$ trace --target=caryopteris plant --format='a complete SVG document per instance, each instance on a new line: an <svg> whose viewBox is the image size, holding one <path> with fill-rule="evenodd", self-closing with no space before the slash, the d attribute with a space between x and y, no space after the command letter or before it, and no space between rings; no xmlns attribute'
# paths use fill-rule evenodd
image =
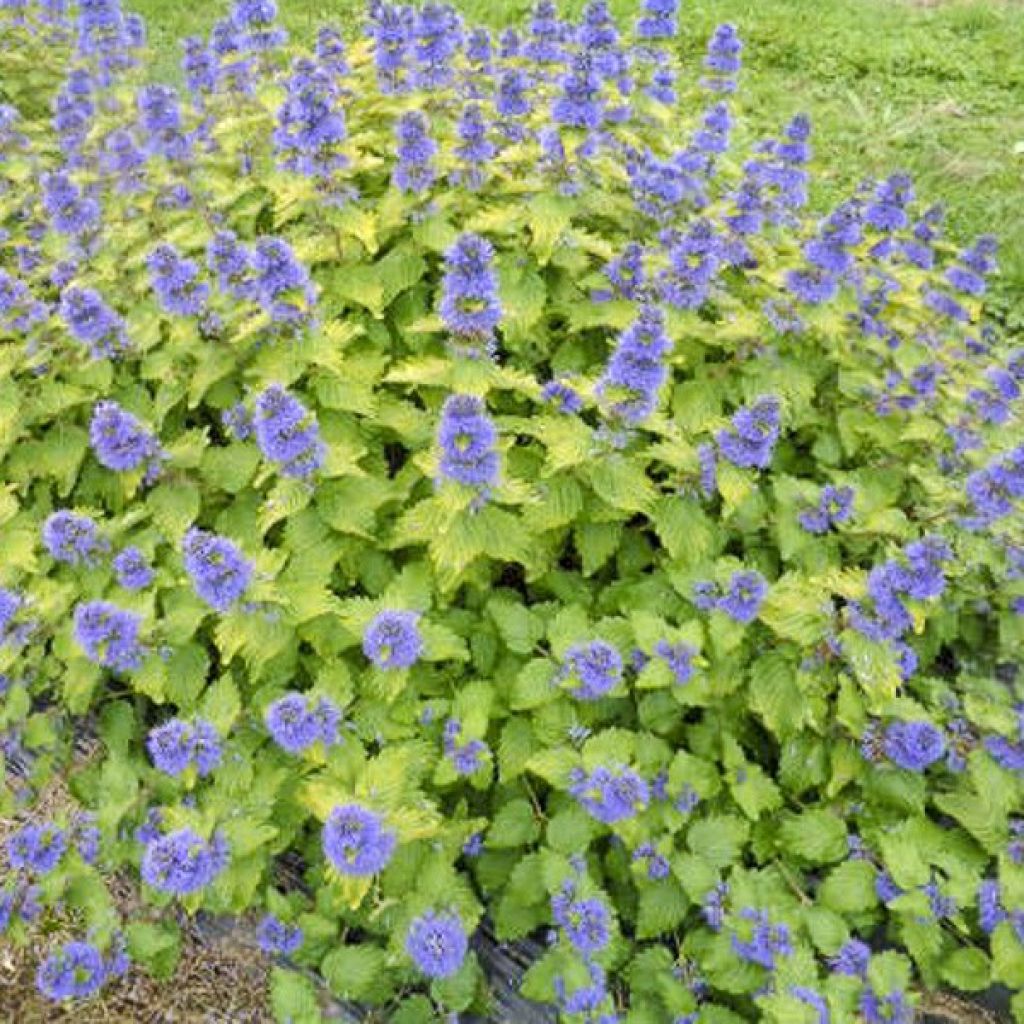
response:
<svg viewBox="0 0 1024 1024"><path fill-rule="evenodd" d="M499 940L546 939L521 989L575 1023L910 1021L920 992L1005 986L1024 1021L1024 690L1017 674L1024 636L1024 357L980 319L995 241L943 241L940 210L920 206L905 174L865 183L823 218L806 213L814 159L807 116L750 145L737 118L742 33L720 25L699 68L680 66L671 45L687 23L675 0L645 0L628 30L595 0L575 25L542 0L525 25L494 38L446 6L370 4L360 40L323 28L312 52L288 45L270 0L240 0L207 39L184 40L183 91L145 81L144 25L110 0L4 2L0 20L0 670L0 737L9 766L0 809L9 821L0 927L39 948L38 987L55 1000L114 994L125 969L173 973L180 912L261 913L260 942L277 960L269 999L279 1021L318 1022L313 971L337 994L404 1024L491 1012L472 938L486 914ZM100 750L69 782L81 808L51 821L33 806L86 730ZM123 922L105 882L115 874L137 877L150 911ZM276 867L286 854L305 882L285 891Z"/></svg>

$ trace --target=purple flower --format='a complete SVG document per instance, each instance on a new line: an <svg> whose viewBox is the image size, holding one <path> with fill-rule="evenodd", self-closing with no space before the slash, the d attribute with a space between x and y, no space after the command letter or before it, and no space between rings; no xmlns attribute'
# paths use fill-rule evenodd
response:
<svg viewBox="0 0 1024 1024"><path fill-rule="evenodd" d="M642 11L642 16L637 20L635 34L638 39L667 39L675 36L678 30L678 16L679 0L643 0Z"/></svg>
<svg viewBox="0 0 1024 1024"><path fill-rule="evenodd" d="M409 668L417 662L423 653L424 645L418 626L419 616L417 612L386 610L379 613L372 621L364 634L363 643L364 654L380 669Z"/></svg>
<svg viewBox="0 0 1024 1024"><path fill-rule="evenodd" d="M87 942L71 941L48 955L38 968L36 979L37 989L46 997L54 1001L90 997L100 990L108 975L101 952Z"/></svg>
<svg viewBox="0 0 1024 1024"><path fill-rule="evenodd" d="M95 199L85 196L65 172L45 172L41 179L43 207L56 231L62 234L79 235L95 230L99 226L101 215L100 205Z"/></svg>
<svg viewBox="0 0 1024 1024"><path fill-rule="evenodd" d="M433 183L436 177L433 159L437 151L437 143L430 137L428 123L424 115L418 111L409 111L402 115L396 127L396 161L392 174L392 183L399 190L417 194L427 191Z"/></svg>
<svg viewBox="0 0 1024 1024"><path fill-rule="evenodd" d="M881 901L886 903L897 898L903 894L903 890L897 885L887 871L879 870L876 876L874 884L876 894Z"/></svg>
<svg viewBox="0 0 1024 1024"><path fill-rule="evenodd" d="M163 309L170 314L181 316L195 316L202 313L208 300L210 290L207 284L199 280L199 265L193 260L183 258L174 246L167 243L161 243L151 250L146 259L151 284Z"/></svg>
<svg viewBox="0 0 1024 1024"><path fill-rule="evenodd" d="M179 775L194 763L200 777L210 774L219 763L221 756L221 745L219 736L211 724L198 719L193 725L175 718L151 730L147 739L147 748L155 766L160 770L172 776Z"/></svg>
<svg viewBox="0 0 1024 1024"><path fill-rule="evenodd" d="M71 839L80 856L86 863L93 864L99 856L101 836L99 829L96 825L96 815L87 812L75 815L70 831Z"/></svg>
<svg viewBox="0 0 1024 1024"><path fill-rule="evenodd" d="M257 297L259 286L254 277L251 254L241 245L233 232L222 230L216 233L207 246L207 265L212 272L217 274L220 289L237 299L253 299Z"/></svg>
<svg viewBox="0 0 1024 1024"><path fill-rule="evenodd" d="M704 66L708 73L700 82L708 90L719 93L730 93L735 91L736 87L735 77L741 67L741 53L743 46L735 27L730 24L720 24L716 28L708 44Z"/></svg>
<svg viewBox="0 0 1024 1024"><path fill-rule="evenodd" d="M201 599L219 612L227 611L244 593L252 578L254 564L244 556L238 547L228 539L193 527L185 533L182 544L185 570L191 579L196 592Z"/></svg>
<svg viewBox="0 0 1024 1024"><path fill-rule="evenodd" d="M128 590L140 590L149 586L153 580L155 575L142 552L138 548L128 547L119 553L113 561L113 565L119 585Z"/></svg>
<svg viewBox="0 0 1024 1024"><path fill-rule="evenodd" d="M618 343L596 388L597 393L613 399L610 409L611 413L631 425L638 425L648 418L656 408L660 389L669 376L664 360L672 345L664 331L664 315L657 307L643 306L635 322L620 335Z"/></svg>
<svg viewBox="0 0 1024 1024"><path fill-rule="evenodd" d="M273 237L263 237L256 241L250 264L252 269L254 288L262 306L276 323L294 323L308 318L309 310L298 305L295 300L301 294L307 307L311 307L315 299L315 292L308 271L295 257L291 248L284 239Z"/></svg>
<svg viewBox="0 0 1024 1024"><path fill-rule="evenodd" d="M263 391L256 400L253 424L257 442L265 457L280 464L282 473L290 477L307 478L323 465L327 449L321 440L316 420L300 402L292 396L279 384L273 384Z"/></svg>
<svg viewBox="0 0 1024 1024"><path fill-rule="evenodd" d="M768 584L760 573L754 570L747 570L734 573L730 579L727 592L717 600L716 607L727 614L736 621L745 624L750 622L756 617L768 591Z"/></svg>
<svg viewBox="0 0 1024 1024"><path fill-rule="evenodd" d="M445 252L445 272L442 282L443 289L439 312L446 325L454 334L473 340L489 341L502 316L497 279L493 269L494 249L487 240L478 235L465 233Z"/></svg>
<svg viewBox="0 0 1024 1024"><path fill-rule="evenodd" d="M562 927L571 944L580 952L586 955L594 954L605 948L610 940L610 927L611 919L607 906L599 899L573 899L570 891L564 891L551 898L552 910L555 922Z"/></svg>
<svg viewBox="0 0 1024 1024"><path fill-rule="evenodd" d="M694 671L693 660L697 652L695 648L685 643L670 644L667 640L660 640L655 644L654 653L665 661L672 672L677 685L683 685L691 679Z"/></svg>
<svg viewBox="0 0 1024 1024"><path fill-rule="evenodd" d="M407 934L405 945L406 951L423 974L431 978L447 978L458 972L468 952L468 938L460 918L453 913L429 910L412 921Z"/></svg>
<svg viewBox="0 0 1024 1024"><path fill-rule="evenodd" d="M452 395L445 402L441 412L441 420L438 432L438 442L441 452L439 467L442 476L468 486L485 487L496 485L499 474L499 456L496 450L497 430L486 412L482 399L467 395Z"/></svg>
<svg viewBox="0 0 1024 1024"><path fill-rule="evenodd" d="M555 404L557 412L566 415L570 415L580 412L583 407L583 400L573 388L563 381L551 380L544 384L541 397L545 401Z"/></svg>
<svg viewBox="0 0 1024 1024"><path fill-rule="evenodd" d="M987 934L991 934L1000 923L1007 919L1007 912L1001 907L1000 887L998 881L991 879L985 879L979 885L977 896L980 928Z"/></svg>
<svg viewBox="0 0 1024 1024"><path fill-rule="evenodd" d="M834 973L862 978L866 977L867 968L871 953L870 948L866 943L856 939L852 939L847 941L829 961L830 968Z"/></svg>
<svg viewBox="0 0 1024 1024"><path fill-rule="evenodd" d="M830 1015L827 1002L821 994L812 988L800 985L791 985L789 991L791 995L812 1007L818 1013L818 1024L830 1024Z"/></svg>
<svg viewBox="0 0 1024 1024"><path fill-rule="evenodd" d="M119 472L132 471L146 464L146 482L151 482L159 474L162 461L165 457L157 439L143 427L137 418L123 409L115 401L103 400L94 406L90 429L90 442L97 459L104 467Z"/></svg>
<svg viewBox="0 0 1024 1024"><path fill-rule="evenodd" d="M923 721L913 722L894 722L887 727L884 738L884 752L889 759L902 768L912 771L921 772L944 756L946 744L941 731L929 722Z"/></svg>
<svg viewBox="0 0 1024 1024"><path fill-rule="evenodd" d="M59 313L75 339L87 345L92 359L115 358L129 348L124 322L117 314L106 305L98 293L92 289L70 288L62 293L59 306Z"/></svg>
<svg viewBox="0 0 1024 1024"><path fill-rule="evenodd" d="M816 534L824 534L835 525L847 521L853 513L854 491L852 487L836 487L827 484L822 490L817 508L801 512L798 517L801 527L809 532Z"/></svg>
<svg viewBox="0 0 1024 1024"><path fill-rule="evenodd" d="M66 832L52 823L45 823L41 825L27 825L10 835L7 841L7 853L11 869L28 871L38 875L46 874L56 868L68 847L68 838Z"/></svg>
<svg viewBox="0 0 1024 1024"><path fill-rule="evenodd" d="M575 772L570 792L591 816L607 825L633 817L647 806L650 800L649 786L639 775L627 767L610 768L602 766L588 774L579 769Z"/></svg>
<svg viewBox="0 0 1024 1024"><path fill-rule="evenodd" d="M141 873L144 883L158 890L178 895L185 895L196 892L210 884L227 865L230 856L226 842L218 832L209 842L188 828L184 828L153 840L146 846L141 865Z"/></svg>
<svg viewBox="0 0 1024 1024"><path fill-rule="evenodd" d="M738 467L765 469L770 463L780 430L780 408L778 399L773 396L762 396L756 400L752 406L742 408L733 416L731 429L719 431L716 436L719 448L723 456Z"/></svg>
<svg viewBox="0 0 1024 1024"><path fill-rule="evenodd" d="M729 893L729 885L724 882L719 882L710 890L706 893L702 902L701 914L708 925L715 931L720 931L724 924L725 916L725 903Z"/></svg>
<svg viewBox="0 0 1024 1024"><path fill-rule="evenodd" d="M575 684L570 689L571 694L581 700L598 700L613 689L622 679L623 664L621 656L615 647L601 639L585 644L572 645L566 652L560 678L573 680Z"/></svg>
<svg viewBox="0 0 1024 1024"><path fill-rule="evenodd" d="M860 996L860 1011L866 1024L913 1024L915 1017L913 1007L908 1003L904 994L898 991L891 992L883 997L878 996L872 987L866 985Z"/></svg>
<svg viewBox="0 0 1024 1024"><path fill-rule="evenodd" d="M744 960L774 970L776 956L789 956L793 951L788 927L784 924L772 925L766 911L745 908L740 911L740 917L753 923L751 938L742 940L735 932L731 937L732 949Z"/></svg>
<svg viewBox="0 0 1024 1024"><path fill-rule="evenodd" d="M1001 736L991 736L986 738L984 744L987 751L1004 769L1020 774L1024 774L1024 743L1015 743Z"/></svg>
<svg viewBox="0 0 1024 1024"><path fill-rule="evenodd" d="M382 816L357 804L349 804L333 808L324 826L322 840L325 855L335 869L342 874L352 876L368 876L380 872L392 858L397 842L397 834L385 828Z"/></svg>
<svg viewBox="0 0 1024 1024"><path fill-rule="evenodd" d="M268 914L261 921L257 931L257 941L261 950L267 953L285 956L290 956L299 950L303 942L303 934L301 928L281 921L272 914Z"/></svg>
<svg viewBox="0 0 1024 1024"><path fill-rule="evenodd" d="M8 644L14 647L20 647L25 643L34 627L32 623L15 624L15 619L26 606L26 602L23 596L11 590L0 587L0 647ZM5 675L0 675L0 697L6 692L8 679Z"/></svg>
<svg viewBox="0 0 1024 1024"><path fill-rule="evenodd" d="M142 661L144 651L138 636L142 621L141 616L104 601L94 601L76 605L73 617L73 627L76 640L90 661L118 672L125 672L138 668Z"/></svg>
<svg viewBox="0 0 1024 1024"><path fill-rule="evenodd" d="M338 103L340 96L333 72L310 61L299 59L294 62L292 75L286 81L287 96L277 111L277 125L273 133L273 140L281 168L306 176L327 179L335 171L347 165L349 159L338 149L347 137L344 109Z"/></svg>
<svg viewBox="0 0 1024 1024"><path fill-rule="evenodd" d="M300 754L317 741L329 746L337 742L340 713L335 705L323 696L312 707L306 694L290 693L270 704L265 716L268 730L276 743L289 754Z"/></svg>
<svg viewBox="0 0 1024 1024"><path fill-rule="evenodd" d="M464 165L453 175L453 180L472 190L479 189L486 179L486 166L497 154L497 146L488 138L489 128L482 106L477 103L470 103L464 109L455 128L461 144L454 151Z"/></svg>

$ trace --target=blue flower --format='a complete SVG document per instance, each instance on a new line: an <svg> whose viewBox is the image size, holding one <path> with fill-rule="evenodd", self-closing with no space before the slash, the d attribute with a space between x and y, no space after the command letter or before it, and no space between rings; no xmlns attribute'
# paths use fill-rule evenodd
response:
<svg viewBox="0 0 1024 1024"><path fill-rule="evenodd" d="M342 874L352 876L368 876L380 872L390 860L397 844L397 834L385 828L382 816L357 804L334 807L324 826L322 840L325 855L333 867Z"/></svg>
<svg viewBox="0 0 1024 1024"><path fill-rule="evenodd" d="M132 471L146 464L145 482L152 482L160 472L162 462L165 456L157 439L145 429L137 418L123 409L115 401L103 400L94 406L90 429L90 442L98 461L105 467L118 472Z"/></svg>
<svg viewBox="0 0 1024 1024"><path fill-rule="evenodd" d="M11 870L25 870L38 875L47 874L56 868L68 847L68 837L66 832L52 823L46 823L39 825L27 825L10 835L7 841L7 852Z"/></svg>
<svg viewBox="0 0 1024 1024"><path fill-rule="evenodd" d="M668 370L664 361L672 346L664 330L664 315L658 307L644 306L635 322L621 334L618 343L596 388L597 393L611 398L610 412L628 424L637 426L653 413L657 405L659 392L668 377Z"/></svg>
<svg viewBox="0 0 1024 1024"><path fill-rule="evenodd" d="M465 233L445 252L445 268L439 312L446 325L454 334L489 341L502 316L497 279L493 269L494 248L487 240L478 235Z"/></svg>
<svg viewBox="0 0 1024 1024"><path fill-rule="evenodd" d="M500 467L498 452L496 451L497 431L491 419L487 416L483 402L477 397L466 395L451 395L441 409L441 420L438 432L438 443L441 449L439 468L441 476L468 486L486 488L497 483Z"/></svg>
<svg viewBox="0 0 1024 1024"><path fill-rule="evenodd" d="M71 941L48 955L38 968L36 979L37 988L45 996L54 1001L78 998L86 998L97 993L107 979L107 970L101 952L88 942Z"/></svg>
<svg viewBox="0 0 1024 1024"><path fill-rule="evenodd" d="M437 143L430 137L428 123L423 114L417 111L409 111L402 115L396 127L396 151L397 159L392 174L392 183L400 190L417 194L427 191L433 183L436 177L433 159L437 151Z"/></svg>
<svg viewBox="0 0 1024 1024"><path fill-rule="evenodd" d="M454 913L429 910L412 921L407 934L405 946L407 952L421 972L428 977L437 979L450 977L459 971L468 951L468 938L461 920Z"/></svg>
<svg viewBox="0 0 1024 1024"><path fill-rule="evenodd" d="M716 438L721 453L727 460L740 467L764 469L770 464L780 430L780 408L778 399L773 396L761 396L751 406L742 408L733 416L731 428L717 432Z"/></svg>
<svg viewBox="0 0 1024 1024"><path fill-rule="evenodd" d="M945 753L946 745L942 732L929 722L923 721L913 722L894 722L887 727L884 738L884 751L887 757L900 767L911 771L922 772L928 767L941 759Z"/></svg>
<svg viewBox="0 0 1024 1024"><path fill-rule="evenodd" d="M260 949L267 953L285 956L290 956L299 950L303 942L303 934L301 928L281 921L272 914L268 914L261 921L257 930L257 941Z"/></svg>
<svg viewBox="0 0 1024 1024"><path fill-rule="evenodd" d="M327 450L320 437L318 423L305 407L279 384L271 384L256 400L253 427L258 445L265 457L281 465L281 472L290 477L307 478L322 467Z"/></svg>
<svg viewBox="0 0 1024 1024"><path fill-rule="evenodd" d="M865 978L871 954L870 947L865 943L857 939L849 939L828 962L832 972L838 974Z"/></svg>
<svg viewBox="0 0 1024 1024"><path fill-rule="evenodd" d="M650 790L648 784L636 773L627 767L610 768L602 766L588 774L578 769L574 772L570 792L591 816L607 825L633 817L650 803Z"/></svg>
<svg viewBox="0 0 1024 1024"><path fill-rule="evenodd" d="M100 537L95 522L89 518L65 510L61 510L50 515L44 523L42 530L42 539L49 553L55 560L75 565L83 564L92 565L96 563L98 556L109 548L106 542Z"/></svg>
<svg viewBox="0 0 1024 1024"><path fill-rule="evenodd" d="M569 691L580 700L596 700L602 698L618 685L622 678L623 664L621 653L612 645L600 639L589 643L572 645L566 652L559 679L571 679L575 683Z"/></svg>
<svg viewBox="0 0 1024 1024"><path fill-rule="evenodd" d="M139 590L147 588L154 579L155 574L142 552L137 547L128 547L121 551L113 560L113 567L120 585L124 588L130 590Z"/></svg>
<svg viewBox="0 0 1024 1024"><path fill-rule="evenodd" d="M226 611L241 598L252 578L254 567L235 544L226 538L193 527L185 533L182 543L184 566L199 597L216 610L222 612Z"/></svg>
<svg viewBox="0 0 1024 1024"><path fill-rule="evenodd" d="M788 927L784 924L772 925L766 911L749 908L742 908L739 915L741 919L752 922L753 927L750 939L742 939L735 931L731 937L732 948L742 959L774 971L776 956L789 956L793 951Z"/></svg>
<svg viewBox="0 0 1024 1024"><path fill-rule="evenodd" d="M745 624L751 622L757 615L768 591L768 584L760 573L754 570L747 570L734 573L730 579L727 592L716 602L716 607L727 614L736 621Z"/></svg>
<svg viewBox="0 0 1024 1024"><path fill-rule="evenodd" d="M655 644L654 653L665 661L672 672L677 685L683 685L691 679L694 671L693 660L697 653L696 649L685 643L670 644L667 640L660 640Z"/></svg>
<svg viewBox="0 0 1024 1024"><path fill-rule="evenodd" d="M161 771L173 776L178 775L194 764L200 778L209 775L220 763L222 756L221 738L212 724L202 719L197 719L190 723L179 719L171 719L162 725L151 730L147 739L147 748L155 766Z"/></svg>
<svg viewBox="0 0 1024 1024"><path fill-rule="evenodd" d="M418 627L419 614L408 611L385 610L379 613L368 626L363 639L363 652L380 669L409 668L419 660L424 650L424 643Z"/></svg>
<svg viewBox="0 0 1024 1024"><path fill-rule="evenodd" d="M323 696L311 707L308 695L297 693L290 693L275 701L268 707L265 717L268 730L276 743L289 754L300 754L317 741L329 746L337 742L340 713L334 704Z"/></svg>
<svg viewBox="0 0 1024 1024"><path fill-rule="evenodd" d="M114 358L129 348L124 322L121 317L108 307L96 291L86 288L69 288L62 293L59 306L60 315L75 339L86 344L93 359Z"/></svg>
<svg viewBox="0 0 1024 1024"><path fill-rule="evenodd" d="M178 895L188 895L208 886L226 866L230 857L226 842L218 832L209 842L190 829L184 828L167 835L155 838L146 846L141 865L141 873L144 883L158 890Z"/></svg>
<svg viewBox="0 0 1024 1024"><path fill-rule="evenodd" d="M193 260L183 258L174 246L167 243L161 243L151 250L146 260L152 286L164 311L180 316L196 316L203 312L209 297L210 288L207 284L199 280L199 265Z"/></svg>
<svg viewBox="0 0 1024 1024"><path fill-rule="evenodd" d="M90 661L118 672L125 672L138 668L142 661L144 652L139 636L142 621L141 616L105 601L94 601L76 605L73 617L74 636Z"/></svg>
<svg viewBox="0 0 1024 1024"><path fill-rule="evenodd" d="M736 88L735 77L741 67L741 54L743 47L735 26L727 23L717 26L708 44L704 66L708 73L701 83L705 88L717 93L732 93Z"/></svg>
<svg viewBox="0 0 1024 1024"><path fill-rule="evenodd" d="M577 950L586 955L597 953L606 947L610 939L611 916L605 903L599 899L573 899L570 887L555 895L551 900L553 916L556 923L561 926L570 942Z"/></svg>

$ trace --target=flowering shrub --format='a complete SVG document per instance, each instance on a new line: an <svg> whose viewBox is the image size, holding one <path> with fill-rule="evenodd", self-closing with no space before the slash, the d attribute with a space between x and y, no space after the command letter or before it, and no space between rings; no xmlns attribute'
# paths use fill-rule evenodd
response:
<svg viewBox="0 0 1024 1024"><path fill-rule="evenodd" d="M84 0L70 17L59 3L14 1L0 12L0 427L0 735L8 771L0 811L18 824L6 844L0 927L19 942L42 941L38 987L53 1000L93 996L135 963L169 976L179 943L175 912L259 913L259 945L277 960L270 999L280 1021L319 1021L310 977L405 1024L489 1005L472 938L486 914L499 940L549 939L521 988L571 1021L906 1021L921 990L1024 986L1024 587L1022 353L982 322L980 301L996 260L991 238L963 247L941 238L941 210L920 207L906 175L866 182L826 217L811 216L811 122L797 116L775 138L745 142L732 97L742 73L742 32L720 25L698 75L677 66L670 40L686 27L675 0L643 0L630 31L593 0L575 25L541 0L526 25L493 38L446 6L369 3L364 37L347 46L327 27L310 53L287 44L270 0L240 0L207 39L184 40L184 91L143 82L144 25L110 0ZM84 812L42 821L33 798L69 762L72 736L86 728L100 738L101 755L70 782ZM122 922L104 880L128 868L140 879L150 912ZM304 888L284 892L277 865L300 863ZM71 922L74 940L47 946L47 921Z"/></svg>

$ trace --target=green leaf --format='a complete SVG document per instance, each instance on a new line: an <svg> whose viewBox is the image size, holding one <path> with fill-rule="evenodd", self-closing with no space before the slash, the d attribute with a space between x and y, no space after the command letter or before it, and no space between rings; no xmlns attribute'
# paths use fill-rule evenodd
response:
<svg viewBox="0 0 1024 1024"><path fill-rule="evenodd" d="M851 860L839 865L830 872L822 884L818 898L822 906L840 913L851 914L868 910L878 903L874 884L875 878L875 870L867 861Z"/></svg>
<svg viewBox="0 0 1024 1024"><path fill-rule="evenodd" d="M194 484L183 482L165 482L155 487L148 497L146 504L156 524L161 530L175 545L179 543L184 533L198 518L200 507L200 497L198 489Z"/></svg>
<svg viewBox="0 0 1024 1024"><path fill-rule="evenodd" d="M129 954L133 960L145 966L157 979L168 980L173 974L177 965L181 950L181 936L178 927L172 922L152 923L138 921L127 924L125 934Z"/></svg>
<svg viewBox="0 0 1024 1024"><path fill-rule="evenodd" d="M847 832L845 824L836 814L824 809L812 809L783 821L780 830L780 847L788 854L792 854L808 864L825 864L843 859L848 853L846 838Z"/></svg>
<svg viewBox="0 0 1024 1024"><path fill-rule="evenodd" d="M980 991L987 988L991 982L991 967L989 959L982 950L971 947L962 947L951 952L943 961L940 967L940 976L958 989L965 991Z"/></svg>
<svg viewBox="0 0 1024 1024"><path fill-rule="evenodd" d="M312 981L296 971L287 970L280 967L274 967L271 972L270 985L270 1005L277 1021L287 1021L293 1024L321 1024L323 1019L320 1013L317 993Z"/></svg>
<svg viewBox="0 0 1024 1024"><path fill-rule="evenodd" d="M344 945L330 952L321 962L321 971L333 994L345 999L378 1001L382 994L386 996L390 983L387 968L387 957L384 951L378 947L363 943L359 945Z"/></svg>
<svg viewBox="0 0 1024 1024"><path fill-rule="evenodd" d="M748 836L749 826L743 819L733 815L712 815L704 819L694 822L687 831L686 839L689 849L711 865L721 868L727 866L737 859L741 849Z"/></svg>
<svg viewBox="0 0 1024 1024"><path fill-rule="evenodd" d="M522 799L516 799L502 805L496 812L487 834L487 846L499 849L528 845L536 840L540 832L540 827L529 801Z"/></svg>
<svg viewBox="0 0 1024 1024"><path fill-rule="evenodd" d="M681 924L686 915L690 900L678 882L671 876L663 880L644 885L640 893L637 922L637 938L642 940L672 932Z"/></svg>

